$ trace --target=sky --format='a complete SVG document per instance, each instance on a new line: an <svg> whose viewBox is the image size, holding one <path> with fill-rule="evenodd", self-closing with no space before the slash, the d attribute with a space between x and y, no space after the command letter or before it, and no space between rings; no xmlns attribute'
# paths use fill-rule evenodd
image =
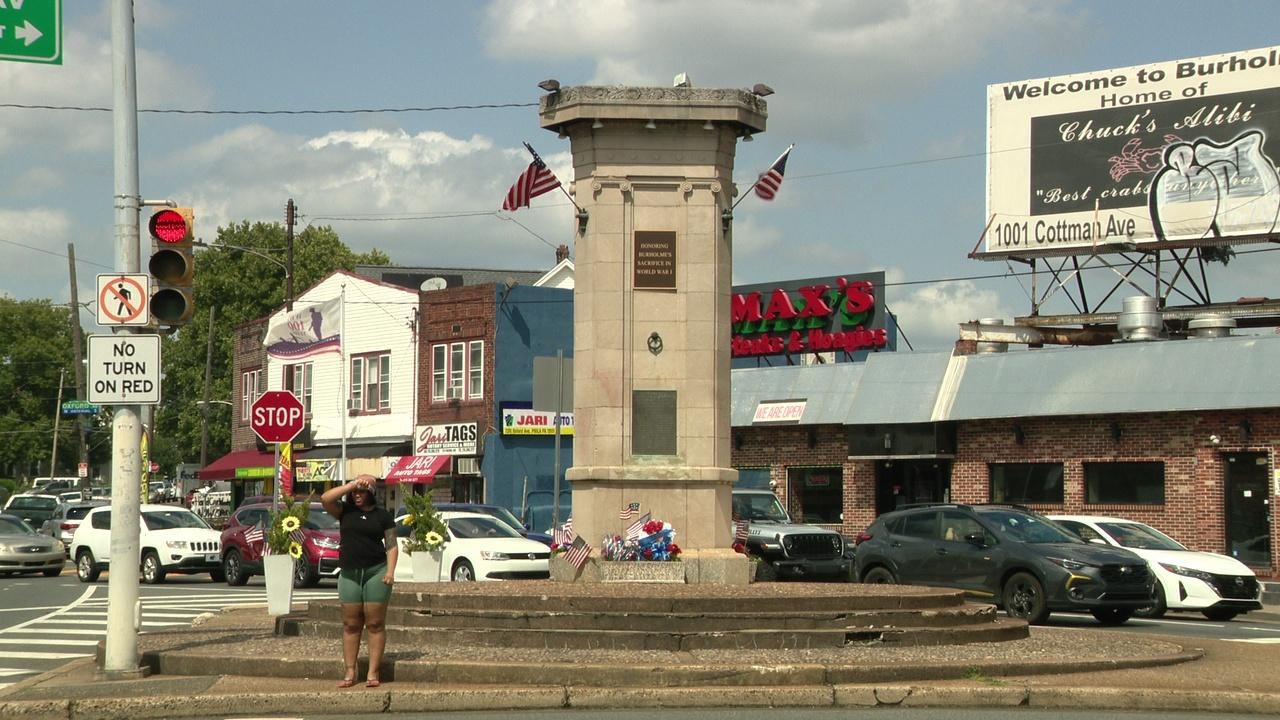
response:
<svg viewBox="0 0 1280 720"><path fill-rule="evenodd" d="M779 196L770 204L748 196L734 212L734 282L743 284L885 270L888 304L914 350L950 349L961 321L1029 315L1031 302L1023 266L968 258L985 230L987 85L1272 46L1280 19L1280 2L1252 1L887 0L766 2L761 0L498 0L467 2L293 0L201 2L135 2L139 108L227 111L389 109L497 105L516 107L337 114L140 114L139 127L141 194L195 208L198 236L212 241L219 226L242 221L283 222L285 201L295 199L303 224L330 225L355 251L382 250L398 265L545 270L554 264L554 245L573 242L572 209L559 194L544 195L516 214L498 213L505 191L529 162L520 142L529 141L564 181L570 180L569 142L537 126L538 81L554 77L564 85L668 85L683 71L696 87L772 86L767 131L738 146L734 180L743 192L790 143L796 143ZM81 299L93 297L94 275L114 269L112 124L108 112L0 107L0 294L68 302L67 243L75 243ZM0 104L111 107L110 3L105 0L64 0L62 65L0 62ZM1214 300L1274 294L1275 253L1261 253L1209 273Z"/></svg>

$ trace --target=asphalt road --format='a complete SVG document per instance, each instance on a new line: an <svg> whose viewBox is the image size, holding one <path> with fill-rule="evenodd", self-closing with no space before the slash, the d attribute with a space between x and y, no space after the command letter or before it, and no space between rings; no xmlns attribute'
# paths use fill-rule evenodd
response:
<svg viewBox="0 0 1280 720"><path fill-rule="evenodd" d="M98 582L89 584L79 583L73 566L68 564L60 577L48 578L38 575L0 577L0 688L55 668L75 658L93 655L98 641L106 637L108 573L104 573ZM190 624L195 617L224 608L267 602L263 578L254 577L247 586L235 588L210 581L207 575L184 576L172 575L159 585L140 585L139 597L142 604L142 633ZM316 588L295 591L295 599L336 598L336 585L329 581Z"/></svg>
<svg viewBox="0 0 1280 720"><path fill-rule="evenodd" d="M1280 622L1246 614L1227 622L1211 621L1196 613L1169 612L1165 617L1158 620L1132 618L1122 625L1113 627L1102 626L1089 614L1055 613L1050 616L1048 625L1056 627L1070 627L1194 638L1207 638L1233 640L1247 642L1280 644ZM1267 613L1271 618L1276 616L1272 613Z"/></svg>

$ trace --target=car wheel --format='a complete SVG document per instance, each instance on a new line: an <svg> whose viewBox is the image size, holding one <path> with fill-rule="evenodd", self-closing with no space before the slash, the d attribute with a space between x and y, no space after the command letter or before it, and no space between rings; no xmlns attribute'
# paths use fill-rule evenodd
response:
<svg viewBox="0 0 1280 720"><path fill-rule="evenodd" d="M875 566L866 572L862 578L862 582L868 584L898 584L892 572L888 569L882 566Z"/></svg>
<svg viewBox="0 0 1280 720"><path fill-rule="evenodd" d="M1109 626L1118 626L1128 621L1134 612L1131 608L1098 608L1091 611L1091 613L1101 624Z"/></svg>
<svg viewBox="0 0 1280 720"><path fill-rule="evenodd" d="M1163 586L1159 582L1155 582L1153 601L1152 605L1134 610L1133 615L1141 618L1154 619L1162 618L1167 613L1167 603Z"/></svg>
<svg viewBox="0 0 1280 720"><path fill-rule="evenodd" d="M1239 613L1237 610L1224 608L1209 608L1201 611L1208 620L1224 622L1230 621L1236 617Z"/></svg>
<svg viewBox="0 0 1280 720"><path fill-rule="evenodd" d="M242 586L246 584L249 578L249 574L244 569L242 557L238 550L232 549L225 556L223 562L223 573L226 583L230 586Z"/></svg>
<svg viewBox="0 0 1280 720"><path fill-rule="evenodd" d="M467 582L476 581L473 565L467 560L463 559L456 563L453 569L451 577L454 582Z"/></svg>
<svg viewBox="0 0 1280 720"><path fill-rule="evenodd" d="M147 584L158 584L164 581L165 573L161 565L158 555L153 551L147 551L143 558L142 565L142 580Z"/></svg>
<svg viewBox="0 0 1280 720"><path fill-rule="evenodd" d="M1011 616L1027 620L1031 624L1043 623L1049 614L1042 584L1034 575L1026 572L1018 572L1008 579L1004 587L1002 594L1005 611Z"/></svg>
<svg viewBox="0 0 1280 720"><path fill-rule="evenodd" d="M63 567L60 566L56 568L51 568L43 570L42 572L45 577L56 577L62 574Z"/></svg>
<svg viewBox="0 0 1280 720"><path fill-rule="evenodd" d="M76 565L78 579L84 583L89 583L96 582L100 576L100 569L96 566L92 552L87 549L81 549L77 555Z"/></svg>
<svg viewBox="0 0 1280 720"><path fill-rule="evenodd" d="M318 572L316 567L311 565L305 558L301 558L294 561L293 586L296 588L305 588L312 587L318 584L319 578Z"/></svg>

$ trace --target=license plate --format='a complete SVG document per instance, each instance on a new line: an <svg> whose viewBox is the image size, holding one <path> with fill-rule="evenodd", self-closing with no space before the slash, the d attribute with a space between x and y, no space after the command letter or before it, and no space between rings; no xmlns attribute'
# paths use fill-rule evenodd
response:
<svg viewBox="0 0 1280 720"><path fill-rule="evenodd" d="M205 558L207 562L216 563L220 561L220 555L216 554L206 554Z"/></svg>

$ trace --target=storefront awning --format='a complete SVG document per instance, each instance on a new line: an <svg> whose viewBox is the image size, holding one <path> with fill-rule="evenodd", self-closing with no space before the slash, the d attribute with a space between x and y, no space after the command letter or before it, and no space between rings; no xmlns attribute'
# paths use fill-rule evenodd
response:
<svg viewBox="0 0 1280 720"><path fill-rule="evenodd" d="M416 455L400 457L387 471L384 479L387 484L408 483L431 483L438 472L448 467L452 456L446 455Z"/></svg>
<svg viewBox="0 0 1280 720"><path fill-rule="evenodd" d="M200 481L269 478L274 476L274 453L254 450L231 451L198 471L197 475Z"/></svg>

